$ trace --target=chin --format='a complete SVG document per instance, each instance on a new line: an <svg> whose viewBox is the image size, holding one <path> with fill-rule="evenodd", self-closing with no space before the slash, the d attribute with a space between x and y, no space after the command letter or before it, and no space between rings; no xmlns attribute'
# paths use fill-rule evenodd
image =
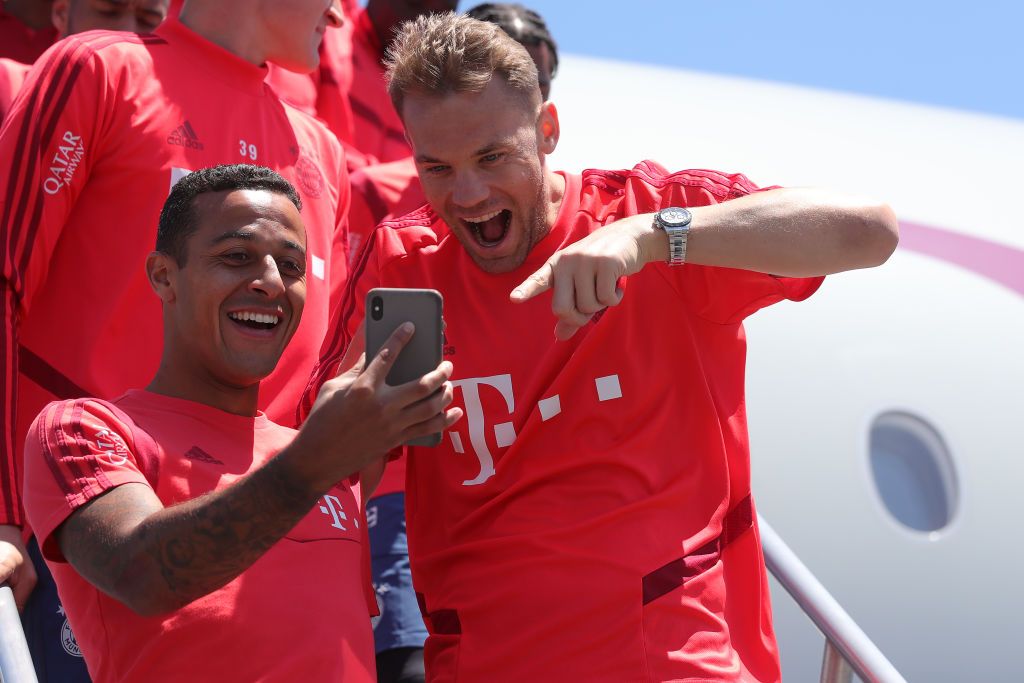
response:
<svg viewBox="0 0 1024 683"><path fill-rule="evenodd" d="M489 259L481 258L476 252L470 252L471 257L475 264L482 270L490 274L502 274L514 271L520 267L525 260L525 256L514 254L501 258Z"/></svg>
<svg viewBox="0 0 1024 683"><path fill-rule="evenodd" d="M514 271L525 262L529 249L524 250L522 246L517 247L513 252L503 256L490 258L481 253L481 247L472 235L465 235L461 230L453 231L464 249L477 267L490 274L500 274Z"/></svg>
<svg viewBox="0 0 1024 683"><path fill-rule="evenodd" d="M229 374L226 374L224 378L226 382L233 386L241 388L250 387L259 383L271 375L277 365L278 358L275 358L271 361L254 361L250 359L249 361L235 366Z"/></svg>
<svg viewBox="0 0 1024 683"><path fill-rule="evenodd" d="M301 74L308 74L318 68L320 60L318 52L314 50L312 55L306 55L296 59L295 56L287 57L274 58L267 60L288 71Z"/></svg>

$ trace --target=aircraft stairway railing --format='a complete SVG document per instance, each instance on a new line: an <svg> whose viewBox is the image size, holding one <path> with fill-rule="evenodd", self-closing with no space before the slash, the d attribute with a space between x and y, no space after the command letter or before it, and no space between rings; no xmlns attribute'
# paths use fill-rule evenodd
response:
<svg viewBox="0 0 1024 683"><path fill-rule="evenodd" d="M766 521L759 514L758 519L762 545L767 568L824 636L825 644L820 683L851 683L855 672L864 683L906 683L904 678L865 633Z"/></svg>
<svg viewBox="0 0 1024 683"><path fill-rule="evenodd" d="M0 587L0 683L39 683L36 675L11 587L3 583Z"/></svg>
<svg viewBox="0 0 1024 683"><path fill-rule="evenodd" d="M765 520L759 515L759 528L767 568L826 637L820 683L851 683L854 671L865 683L907 683L893 665ZM0 588L0 683L38 683L11 588L3 584Z"/></svg>

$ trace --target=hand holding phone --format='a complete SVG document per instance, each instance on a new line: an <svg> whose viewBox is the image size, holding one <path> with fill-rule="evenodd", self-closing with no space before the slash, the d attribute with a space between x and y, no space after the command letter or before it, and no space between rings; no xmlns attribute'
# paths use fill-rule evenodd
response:
<svg viewBox="0 0 1024 683"><path fill-rule="evenodd" d="M398 355L384 381L389 385L395 386L415 380L436 369L442 360L443 336L443 298L437 290L419 289L375 288L367 293L365 302L366 318L365 325L366 359L374 358L383 344L402 323L411 322L415 327L414 335ZM437 446L443 435L439 432L408 441L406 445L425 446Z"/></svg>

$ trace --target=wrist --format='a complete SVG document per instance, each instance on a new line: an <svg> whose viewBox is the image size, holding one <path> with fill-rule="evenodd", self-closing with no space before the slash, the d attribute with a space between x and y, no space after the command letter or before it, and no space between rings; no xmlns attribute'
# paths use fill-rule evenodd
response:
<svg viewBox="0 0 1024 683"><path fill-rule="evenodd" d="M310 456L300 432L292 443L284 449L267 465L272 470L272 477L285 492L288 498L300 498L306 496L315 498L332 486L334 481L327 482L328 477L315 466L319 459Z"/></svg>
<svg viewBox="0 0 1024 683"><path fill-rule="evenodd" d="M666 207L654 214L653 226L656 231L664 234L667 241L667 256L666 261L669 266L682 266L686 261L687 247L692 215L688 209L680 207Z"/></svg>
<svg viewBox="0 0 1024 683"><path fill-rule="evenodd" d="M655 213L637 215L637 242L639 246L641 257L641 261L644 265L657 262L665 263L669 258L669 242L667 234L655 226Z"/></svg>

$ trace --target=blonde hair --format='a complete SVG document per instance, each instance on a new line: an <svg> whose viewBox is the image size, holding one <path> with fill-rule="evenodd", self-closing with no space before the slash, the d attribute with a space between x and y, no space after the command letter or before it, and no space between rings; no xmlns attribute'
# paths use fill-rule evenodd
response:
<svg viewBox="0 0 1024 683"><path fill-rule="evenodd" d="M507 84L540 103L540 94L536 65L525 48L494 24L474 19L467 16L449 12L425 15L403 24L387 51L386 63L389 94L397 111L401 116L404 97L411 92L441 95L466 92L481 92L495 74L499 74Z"/></svg>

